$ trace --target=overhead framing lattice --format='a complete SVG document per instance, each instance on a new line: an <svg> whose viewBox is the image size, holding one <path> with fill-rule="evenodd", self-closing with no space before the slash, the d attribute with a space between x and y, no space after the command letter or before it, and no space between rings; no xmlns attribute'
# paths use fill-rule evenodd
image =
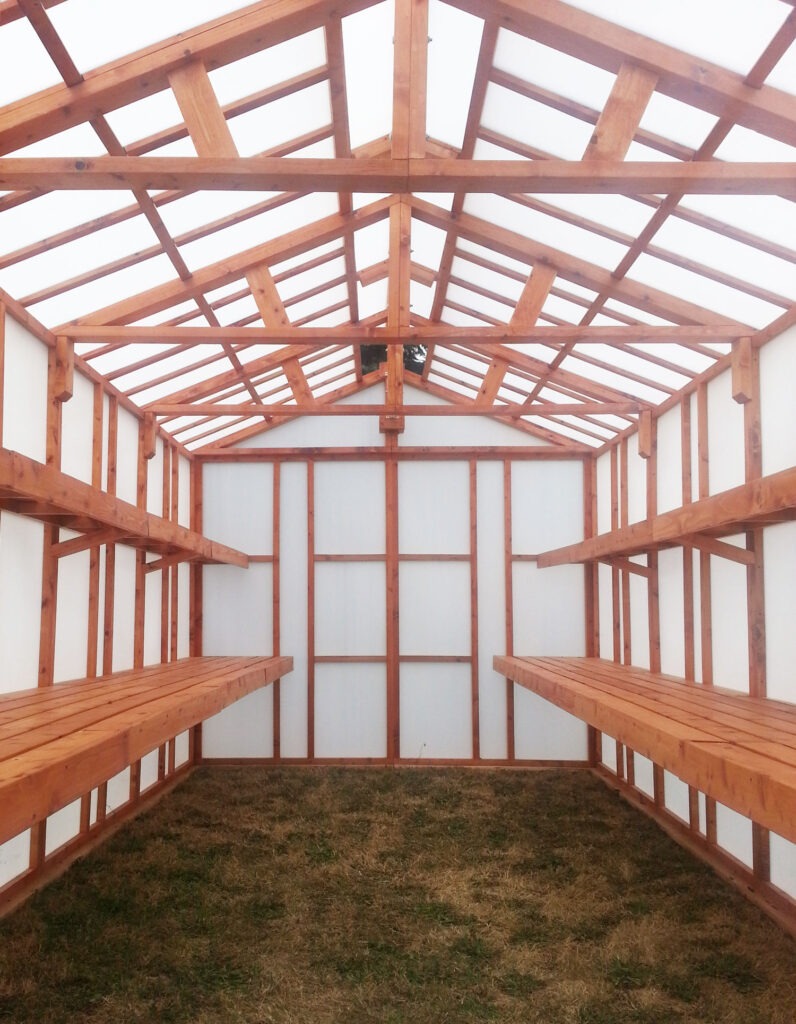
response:
<svg viewBox="0 0 796 1024"><path fill-rule="evenodd" d="M796 39L796 10L783 0L781 24L744 75L555 0L407 0L383 1L269 0L236 10L93 70L80 70L57 27L59 10L79 0L5 0L0 3L0 37L25 22L62 81L0 109L0 285L83 361L189 448L221 448L299 415L380 415L385 432L400 430L406 415L492 415L548 444L586 451L602 446L742 351L796 322L796 251L787 243L796 208L796 95L766 83ZM429 20L467 25L472 45L470 92L458 144L429 137ZM382 114L388 133L352 146L351 73L361 18L391 18L392 114ZM253 79L222 103L214 75L263 52L314 38L303 57L278 82ZM238 127L247 117L274 111L294 97L318 111L306 132L282 124L279 142L260 152ZM563 66L607 84L600 107L586 105L566 79L554 88L532 61L511 59L526 52L558 55ZM177 118L134 140L112 125L147 100ZM82 192L81 215L50 233L47 213ZM386 345L380 368L363 372L362 345ZM676 114L693 112L700 141L685 145ZM384 380L385 401L338 402ZM425 349L423 372L404 369L403 346ZM429 394L427 405L403 404L404 380ZM768 196L763 219L737 206L750 197ZM182 209L194 211L188 227L179 227ZM723 196L713 207L693 198ZM74 150L78 138L95 150ZM320 38L323 58L312 62Z"/></svg>

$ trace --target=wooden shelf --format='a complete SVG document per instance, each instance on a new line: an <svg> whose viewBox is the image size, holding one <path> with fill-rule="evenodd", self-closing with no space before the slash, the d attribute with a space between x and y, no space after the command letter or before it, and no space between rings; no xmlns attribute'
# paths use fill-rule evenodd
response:
<svg viewBox="0 0 796 1024"><path fill-rule="evenodd" d="M538 565L542 567L599 560L642 553L680 544L688 544L699 547L701 537L714 538L733 535L748 529L796 519L796 468L791 468L700 500L663 514L577 543L542 553L538 557Z"/></svg>
<svg viewBox="0 0 796 1024"><path fill-rule="evenodd" d="M51 467L16 452L0 447L0 508L72 530L85 535L90 541L92 534L97 534L97 543L119 542L175 558L248 567L249 562L246 554L209 539L196 532L152 514Z"/></svg>
<svg viewBox="0 0 796 1024"><path fill-rule="evenodd" d="M0 696L0 844L96 787L168 740L212 716L235 701L292 671L292 657L206 657L187 659L114 674L93 680L79 680Z"/></svg>
<svg viewBox="0 0 796 1024"><path fill-rule="evenodd" d="M796 843L796 705L754 697L715 687L709 687L596 658L528 658L495 656L495 670L626 745L718 801Z"/></svg>

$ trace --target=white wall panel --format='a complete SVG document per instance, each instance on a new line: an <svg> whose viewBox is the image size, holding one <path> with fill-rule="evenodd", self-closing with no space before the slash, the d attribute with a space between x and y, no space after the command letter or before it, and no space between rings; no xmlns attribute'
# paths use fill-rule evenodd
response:
<svg viewBox="0 0 796 1024"><path fill-rule="evenodd" d="M116 545L113 627L113 671L120 671L132 668L134 657L135 602L136 580L136 550L122 545Z"/></svg>
<svg viewBox="0 0 796 1024"><path fill-rule="evenodd" d="M350 463L322 462L316 465L314 482L315 510L315 551L321 554L344 554L385 553L385 471L383 463L371 462Z"/></svg>
<svg viewBox="0 0 796 1024"><path fill-rule="evenodd" d="M400 757L420 760L428 758L470 758L472 754L472 715L470 666L458 664L424 664L413 663L401 665L400 706L401 725Z"/></svg>
<svg viewBox="0 0 796 1024"><path fill-rule="evenodd" d="M588 740L586 723L562 710L536 694L516 684L514 688L515 710L515 752L517 757L538 760L588 760Z"/></svg>
<svg viewBox="0 0 796 1024"><path fill-rule="evenodd" d="M207 463L203 470L203 531L206 536L250 554L271 554L273 545L273 467L266 464L224 463Z"/></svg>
<svg viewBox="0 0 796 1024"><path fill-rule="evenodd" d="M631 663L636 666L649 669L650 665L648 582L645 578L636 574L630 574L631 631Z"/></svg>
<svg viewBox="0 0 796 1024"><path fill-rule="evenodd" d="M315 751L317 757L385 757L387 752L386 741L387 725L386 702L386 668L384 664L327 664L317 665L315 676Z"/></svg>
<svg viewBox="0 0 796 1024"><path fill-rule="evenodd" d="M469 467L465 461L453 462L400 462L398 470L399 504L398 518L399 526L399 549L401 553L467 554L470 546Z"/></svg>
<svg viewBox="0 0 796 1024"><path fill-rule="evenodd" d="M44 463L46 455L46 433L48 348L7 314L5 322L5 352L3 406L3 445L8 448Z"/></svg>
<svg viewBox="0 0 796 1024"><path fill-rule="evenodd" d="M470 563L446 562L406 562L401 564L399 573L400 653L406 655L469 655L471 639L470 600Z"/></svg>
<svg viewBox="0 0 796 1024"><path fill-rule="evenodd" d="M796 676L793 669L796 664L796 631L793 626L791 610L796 608L796 523L782 523L766 529L764 536L764 566L766 622L767 695L772 698L796 703Z"/></svg>
<svg viewBox="0 0 796 1024"><path fill-rule="evenodd" d="M48 855L62 846L78 834L80 827L80 818L81 800L77 799L56 812L48 816L47 821L45 845L45 854Z"/></svg>
<svg viewBox="0 0 796 1024"><path fill-rule="evenodd" d="M116 493L118 497L132 504L137 504L137 475L139 440L139 420L125 409L120 407L118 411L117 456L117 472Z"/></svg>
<svg viewBox="0 0 796 1024"><path fill-rule="evenodd" d="M654 796L654 770L652 761L644 756L637 753L634 756L634 774L635 784L637 788L651 798Z"/></svg>
<svg viewBox="0 0 796 1024"><path fill-rule="evenodd" d="M157 749L145 755L141 760L140 783L140 790L142 793L157 782L158 778L158 765L159 755Z"/></svg>
<svg viewBox="0 0 796 1024"><path fill-rule="evenodd" d="M492 656L506 652L504 564L503 467L501 463L483 462L477 466L477 509L479 660L479 710L481 755L485 758L504 758L507 753L506 705L506 680L493 671Z"/></svg>
<svg viewBox="0 0 796 1024"><path fill-rule="evenodd" d="M796 900L796 845L774 833L770 833L770 844L771 883Z"/></svg>
<svg viewBox="0 0 796 1024"><path fill-rule="evenodd" d="M743 406L732 399L730 372L725 372L708 384L708 435L710 495L744 484L745 477L744 454L744 419ZM694 462L695 469L699 462Z"/></svg>
<svg viewBox="0 0 796 1024"><path fill-rule="evenodd" d="M440 416L434 417L406 416L405 432L399 436L399 447L430 445L468 447L483 445L503 445L535 446L546 445L547 441L508 425L486 418L467 416ZM451 405L447 401L405 384L404 399L406 404L425 405Z"/></svg>
<svg viewBox="0 0 796 1024"><path fill-rule="evenodd" d="M203 609L204 613L203 636L203 654L208 655L233 655L270 656L273 648L273 630L272 565L265 563L253 563L247 569L226 565L208 565L204 567Z"/></svg>
<svg viewBox="0 0 796 1024"><path fill-rule="evenodd" d="M666 808L685 823L689 823L689 789L687 784L682 780L668 771L664 771L664 799Z"/></svg>
<svg viewBox="0 0 796 1024"><path fill-rule="evenodd" d="M512 491L512 544L514 553L533 554L583 540L583 465L578 461L542 461L538 462L515 462L511 469Z"/></svg>
<svg viewBox="0 0 796 1024"><path fill-rule="evenodd" d="M241 442L237 447L244 448L318 447L383 446L384 435L379 432L379 416L311 416L296 419ZM384 401L384 385L380 383L357 394L343 400L338 404L376 404Z"/></svg>
<svg viewBox="0 0 796 1024"><path fill-rule="evenodd" d="M177 656L181 658L189 656L190 650L190 570L188 565L183 563L178 567L178 645Z"/></svg>
<svg viewBox="0 0 796 1024"><path fill-rule="evenodd" d="M257 758L273 756L273 687L269 686L254 692L239 700L205 722L202 731L202 746L203 756L209 758Z"/></svg>
<svg viewBox="0 0 796 1024"><path fill-rule="evenodd" d="M699 435L699 424L698 401L696 393L691 396L690 403L691 425L691 466L692 468L691 477L692 501L699 499L699 445L698 441Z"/></svg>
<svg viewBox="0 0 796 1024"><path fill-rule="evenodd" d="M0 648L3 660L0 676L0 693L37 686L41 603L43 526L39 523L7 512L0 512Z"/></svg>
<svg viewBox="0 0 796 1024"><path fill-rule="evenodd" d="M601 757L601 764L614 773L616 772L616 755L617 747L615 739L603 733L601 735L601 746L602 750Z"/></svg>
<svg viewBox="0 0 796 1024"><path fill-rule="evenodd" d="M56 607L56 632L54 678L55 682L85 677L86 673L87 656L90 555L89 551L85 551L59 559Z"/></svg>
<svg viewBox="0 0 796 1024"><path fill-rule="evenodd" d="M285 463L281 470L280 498L281 506L281 576L284 583L280 606L281 622L281 649L284 654L293 655L295 669L282 681L280 694L281 716L281 740L282 754L287 757L301 757L307 755L307 580L307 470L304 464Z"/></svg>
<svg viewBox="0 0 796 1024"><path fill-rule="evenodd" d="M638 522L647 518L647 460L641 458L638 453L638 433L628 437L628 523Z"/></svg>
<svg viewBox="0 0 796 1024"><path fill-rule="evenodd" d="M150 665L157 664L161 659L161 638L162 616L161 596L162 572L156 571L147 574L145 578L145 606L144 629L144 665ZM167 597L167 609L171 608Z"/></svg>
<svg viewBox="0 0 796 1024"><path fill-rule="evenodd" d="M603 565L598 565L599 615L599 656L606 659L613 659L613 629L612 606L612 571L610 567Z"/></svg>
<svg viewBox="0 0 796 1024"><path fill-rule="evenodd" d="M175 745L175 767L178 768L187 762L189 757L189 735L188 731L184 731L176 736L174 741Z"/></svg>
<svg viewBox="0 0 796 1024"><path fill-rule="evenodd" d="M796 378L796 327L793 327L760 349L761 409L761 424L763 473L767 475L796 465L796 403L794 399L794 382Z"/></svg>
<svg viewBox="0 0 796 1024"><path fill-rule="evenodd" d="M515 563L513 568L514 634L514 651L521 656L583 656L585 652L585 614L583 568L578 565L565 565L541 569L533 563Z"/></svg>
<svg viewBox="0 0 796 1024"><path fill-rule="evenodd" d="M30 857L30 830L26 830L19 835L0 845L0 888L13 879L28 869Z"/></svg>
<svg viewBox="0 0 796 1024"><path fill-rule="evenodd" d="M86 378L75 372L73 397L62 405L62 442L61 465L62 471L87 483L92 482L93 450L93 421L94 385Z"/></svg>
<svg viewBox="0 0 796 1024"><path fill-rule="evenodd" d="M605 533L611 530L611 455L607 453L596 459L597 514L597 533Z"/></svg>
<svg viewBox="0 0 796 1024"><path fill-rule="evenodd" d="M191 528L191 462L183 456L179 454L178 459L178 520L180 525Z"/></svg>
<svg viewBox="0 0 796 1024"><path fill-rule="evenodd" d="M682 459L681 410L679 404L657 419L657 496L658 512L662 513L681 506L682 502Z"/></svg>
<svg viewBox="0 0 796 1024"><path fill-rule="evenodd" d="M163 516L163 497L164 487L163 475L164 445L162 440L159 436L156 440L156 455L146 463L147 481L147 510L154 515Z"/></svg>
<svg viewBox="0 0 796 1024"><path fill-rule="evenodd" d="M681 548L661 550L658 555L659 573L660 645L662 672L678 676L685 676L684 600L683 579L683 556Z"/></svg>
<svg viewBox="0 0 796 1024"><path fill-rule="evenodd" d="M711 572L713 659L714 684L748 693L748 630L746 588L747 576L746 566L724 558L711 556Z"/></svg>
<svg viewBox="0 0 796 1024"><path fill-rule="evenodd" d="M753 865L753 849L752 824L750 820L720 803L716 803L716 828L717 844L737 859L749 867Z"/></svg>
<svg viewBox="0 0 796 1024"><path fill-rule="evenodd" d="M129 802L130 780L130 767L124 769L119 773L108 780L106 804L106 810L108 814Z"/></svg>
<svg viewBox="0 0 796 1024"><path fill-rule="evenodd" d="M380 563L327 562L315 564L315 648L317 656L364 655L383 655L386 650L386 578L384 565Z"/></svg>

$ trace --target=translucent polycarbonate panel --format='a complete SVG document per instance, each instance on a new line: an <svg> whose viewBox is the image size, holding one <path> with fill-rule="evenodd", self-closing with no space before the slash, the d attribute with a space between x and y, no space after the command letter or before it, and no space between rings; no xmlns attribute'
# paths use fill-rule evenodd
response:
<svg viewBox="0 0 796 1024"><path fill-rule="evenodd" d="M220 322L224 325L233 325L254 316L259 316L259 312L254 298L250 293L233 302L222 305L216 308L216 314Z"/></svg>
<svg viewBox="0 0 796 1024"><path fill-rule="evenodd" d="M195 271L202 267L214 264L226 257L236 255L243 250L261 245L264 240L272 240L330 216L336 213L336 196L324 193L313 193L265 212L256 217L226 228L181 248L182 254L191 269Z"/></svg>
<svg viewBox="0 0 796 1024"><path fill-rule="evenodd" d="M529 195L529 199L542 205L555 217L559 211L564 215L569 215L594 224L597 231L602 226L609 232L613 231L634 236L642 230L650 219L652 212L649 206L624 196L616 195L564 194L560 195Z"/></svg>
<svg viewBox="0 0 796 1024"><path fill-rule="evenodd" d="M549 295L543 304L542 318L551 317L573 324L578 324L588 306L572 302L554 295Z"/></svg>
<svg viewBox="0 0 796 1024"><path fill-rule="evenodd" d="M681 202L681 206L724 222L761 239L765 239L787 248L793 255L793 262L796 262L796 204L786 199L774 196L748 196L740 197L688 195Z"/></svg>
<svg viewBox="0 0 796 1024"><path fill-rule="evenodd" d="M183 234L191 232L220 220L250 211L257 211L262 204L274 198L279 193L261 193L255 194L231 191L212 191L197 193L188 193L173 201L160 206L160 214L168 229L178 242Z"/></svg>
<svg viewBox="0 0 796 1024"><path fill-rule="evenodd" d="M338 310L332 311L322 316L313 317L311 324L314 327L329 327L338 326L350 322L351 318L350 310L346 302L345 307Z"/></svg>
<svg viewBox="0 0 796 1024"><path fill-rule="evenodd" d="M551 91L557 94L601 110L610 93L615 77L608 72L504 28L499 31L494 65L500 69Z"/></svg>
<svg viewBox="0 0 796 1024"><path fill-rule="evenodd" d="M633 306L627 303L610 297L603 305L604 313L610 318L609 326L621 323L629 323L638 322L653 326L664 326L671 325L673 321L661 317L648 311L643 305ZM602 315L594 320L595 324L603 323Z"/></svg>
<svg viewBox="0 0 796 1024"><path fill-rule="evenodd" d="M412 261L431 269L437 269L443 253L446 238L446 234L443 230L427 224L414 217L411 224L411 239Z"/></svg>
<svg viewBox="0 0 796 1024"><path fill-rule="evenodd" d="M84 73L106 63L201 24L247 6L239 0L194 0L189 4L175 3L165 4L158 0L140 0L132 7L109 4L103 0L72 0L53 8L48 14L80 71Z"/></svg>
<svg viewBox="0 0 796 1024"><path fill-rule="evenodd" d="M456 148L461 148L470 103L483 26L482 20L436 0L431 0L429 7L429 28L426 125L427 134Z"/></svg>
<svg viewBox="0 0 796 1024"><path fill-rule="evenodd" d="M276 276L305 265L306 264L328 253L339 250L340 246L340 239L333 239L333 240L315 248L309 249L280 262L270 264L272 273Z"/></svg>
<svg viewBox="0 0 796 1024"><path fill-rule="evenodd" d="M107 150L89 124L79 124L61 132L48 136L17 150L4 154L8 156L21 157L63 157L70 156L81 157L107 155Z"/></svg>
<svg viewBox="0 0 796 1024"><path fill-rule="evenodd" d="M696 262L736 277L740 282L754 284L771 293L778 293L784 297L783 307L796 298L796 276L793 264L713 231L691 224L677 218L669 218L656 235L654 244ZM739 197L738 202L743 204L743 197Z"/></svg>
<svg viewBox="0 0 796 1024"><path fill-rule="evenodd" d="M366 286L358 285L358 299L360 318L366 318L381 313L386 311L388 298L387 294L388 288L386 280Z"/></svg>
<svg viewBox="0 0 796 1024"><path fill-rule="evenodd" d="M746 0L670 0L665 4L652 0L636 0L631 4L617 5L616 0L571 0L571 5L659 41L743 74L747 72L784 19L786 8L776 0L756 0L751 4ZM595 36L600 33L595 25Z"/></svg>
<svg viewBox="0 0 796 1024"><path fill-rule="evenodd" d="M384 664L323 663L315 667L315 752L318 757L338 757L349 758L386 756L387 718L386 669Z"/></svg>
<svg viewBox="0 0 796 1024"><path fill-rule="evenodd" d="M151 314L131 321L135 326L157 326L167 324L174 320L179 321L179 323L191 326L206 326L206 321L203 315L199 314L194 299L186 301Z"/></svg>
<svg viewBox="0 0 796 1024"><path fill-rule="evenodd" d="M157 237L146 219L141 215L103 229L98 229L90 234L60 246L47 249L39 255L0 272L4 287L20 300L49 286L83 273L112 263L133 253L158 252L160 248Z"/></svg>
<svg viewBox="0 0 796 1024"><path fill-rule="evenodd" d="M23 17L18 20L2 27L2 52L9 61L13 53L13 70L7 65L8 72L0 76L0 105L8 104L46 88L61 84L62 80L46 50L28 20Z"/></svg>
<svg viewBox="0 0 796 1024"><path fill-rule="evenodd" d="M643 284L651 285L677 298L681 298L705 309L760 329L781 314L782 309L700 275L649 255L642 255L634 264L628 278Z"/></svg>
<svg viewBox="0 0 796 1024"><path fill-rule="evenodd" d="M465 203L465 212L470 213L491 224L532 239L534 248L538 245L548 247L554 252L561 251L601 267L613 269L625 255L626 247L599 236L594 233L563 222L553 217L538 213L508 199L494 195L477 195L469 194Z"/></svg>
<svg viewBox="0 0 796 1024"><path fill-rule="evenodd" d="M392 122L394 6L392 0L381 3L343 19L343 34L350 137L352 147L356 147L390 133Z"/></svg>
<svg viewBox="0 0 796 1024"><path fill-rule="evenodd" d="M224 105L289 80L304 73L324 66L326 62L324 34L321 29L316 29L258 52L227 65L211 70L209 76L219 102Z"/></svg>
<svg viewBox="0 0 796 1024"><path fill-rule="evenodd" d="M593 131L591 126L566 114L521 95L513 91L491 83L487 88L481 124L486 128L530 146L539 146L559 159L580 159ZM476 152L476 158L481 159L480 150Z"/></svg>
<svg viewBox="0 0 796 1024"><path fill-rule="evenodd" d="M597 367L571 355L562 362L562 369L568 370L580 376L585 381L584 388L587 388L590 381L611 387L617 391L616 400L622 400L622 392L657 404L667 397L667 392L650 385L643 384L633 381L622 375L620 371L615 372L607 368Z"/></svg>
<svg viewBox="0 0 796 1024"><path fill-rule="evenodd" d="M122 145L129 146L152 137L165 130L183 124L183 118L173 93L169 88L158 92L106 113L107 120Z"/></svg>
<svg viewBox="0 0 796 1024"><path fill-rule="evenodd" d="M435 293L435 287L426 285L420 282L412 281L410 284L410 308L412 316L419 316L427 318L430 316Z"/></svg>
<svg viewBox="0 0 796 1024"><path fill-rule="evenodd" d="M523 417L523 421L533 425L548 433L553 432L562 438L567 439L582 445L588 445L592 447L599 447L602 442L601 438L596 439L592 436L575 427L571 424L558 419L554 420L544 417Z"/></svg>
<svg viewBox="0 0 796 1024"><path fill-rule="evenodd" d="M483 325L483 320L459 309L455 309L446 304L442 314L442 322L449 325L460 327L479 326Z"/></svg>
<svg viewBox="0 0 796 1024"><path fill-rule="evenodd" d="M75 289L65 294L38 304L32 307L33 314L46 326L51 327L88 314L107 305L125 300L155 286L176 278L176 273L169 259L165 255L149 259L141 263Z"/></svg>
<svg viewBox="0 0 796 1024"><path fill-rule="evenodd" d="M729 161L769 161L773 162L786 161L796 161L796 147L736 124L716 151L717 158Z"/></svg>
<svg viewBox="0 0 796 1024"><path fill-rule="evenodd" d="M494 298L478 294L477 292L461 286L449 285L447 292L448 301L459 303L478 313L482 313L489 318L493 318L501 322L507 322L510 317L515 304L509 299L498 301Z"/></svg>
<svg viewBox="0 0 796 1024"><path fill-rule="evenodd" d="M326 289L318 294L309 297L299 302L288 303L290 319L295 322L327 308L340 302L347 302L348 292L345 284L339 284L334 287Z"/></svg>
<svg viewBox="0 0 796 1024"><path fill-rule="evenodd" d="M691 149L695 150L700 147L718 120L716 116L656 91L652 95L641 118L640 128Z"/></svg>
<svg viewBox="0 0 796 1024"><path fill-rule="evenodd" d="M796 94L796 50L792 45L780 59L776 66L769 74L766 80L766 84L792 94Z"/></svg>
<svg viewBox="0 0 796 1024"><path fill-rule="evenodd" d="M613 367L619 373L626 370L635 375L644 376L673 389L678 389L686 385L690 378L686 375L679 374L668 368L656 365L647 361L641 356L616 347L599 344L575 345L574 352L578 355L592 358Z"/></svg>
<svg viewBox="0 0 796 1024"><path fill-rule="evenodd" d="M339 278L345 276L345 260L341 257L293 275L280 284L280 292L286 300L300 295L309 290L320 287L327 283Z"/></svg>
<svg viewBox="0 0 796 1024"><path fill-rule="evenodd" d="M460 238L457 242L456 252L464 259L468 259L466 253L471 255L475 258L490 262L526 278L530 272L531 268L529 264L495 251L464 238Z"/></svg>
<svg viewBox="0 0 796 1024"><path fill-rule="evenodd" d="M315 86L286 96L263 107L259 107L229 120L228 124L239 154L244 157L258 154L291 140L303 137L310 132L330 124L331 114L328 83L322 82Z"/></svg>
<svg viewBox="0 0 796 1024"><path fill-rule="evenodd" d="M520 296L524 282L527 278L527 271L523 271L523 281L519 281L515 278L459 257L454 257L451 268L451 280L460 281L483 288L505 296L507 302L514 304Z"/></svg>
<svg viewBox="0 0 796 1024"><path fill-rule="evenodd" d="M707 369L715 361L712 357L683 345L651 343L647 344L633 344L629 346L629 350L640 355L648 355L652 357L659 358L675 364L679 364L687 375L694 375Z"/></svg>
<svg viewBox="0 0 796 1024"><path fill-rule="evenodd" d="M97 225L93 222L105 217L113 217L114 211L131 210L133 216L138 215L138 208L132 201L129 193L108 191L104 192L84 191L80 190L68 194L58 193L49 193L23 203L0 214L0 253L5 254L14 252L42 240L46 236L47 244L42 247L47 250L57 249L59 244L58 236L62 233L89 224L85 231L93 230Z"/></svg>

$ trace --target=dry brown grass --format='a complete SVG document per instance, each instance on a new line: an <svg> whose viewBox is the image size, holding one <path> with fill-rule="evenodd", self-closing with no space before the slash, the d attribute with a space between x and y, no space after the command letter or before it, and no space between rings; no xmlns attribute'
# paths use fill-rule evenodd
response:
<svg viewBox="0 0 796 1024"><path fill-rule="evenodd" d="M0 926L0 1021L17 1024L174 1022L178 1024L439 1024L486 1021L529 1024L791 1024L796 1017L796 947L773 924L590 776L574 772L219 768L201 771L147 816L141 817Z"/></svg>

